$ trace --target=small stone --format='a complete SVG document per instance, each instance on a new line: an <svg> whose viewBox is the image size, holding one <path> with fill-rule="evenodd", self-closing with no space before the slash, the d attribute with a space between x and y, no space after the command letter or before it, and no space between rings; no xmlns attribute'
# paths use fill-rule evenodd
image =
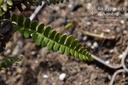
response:
<svg viewBox="0 0 128 85"><path fill-rule="evenodd" d="M117 10L115 7L111 10L114 12Z"/></svg>
<svg viewBox="0 0 128 85"><path fill-rule="evenodd" d="M61 70L64 71L67 69L64 67L62 67Z"/></svg>
<svg viewBox="0 0 128 85"><path fill-rule="evenodd" d="M85 80L85 82L88 82L90 80Z"/></svg>
<svg viewBox="0 0 128 85"><path fill-rule="evenodd" d="M96 48L92 45L91 48L92 49Z"/></svg>
<svg viewBox="0 0 128 85"><path fill-rule="evenodd" d="M117 17L121 14L118 12L114 15Z"/></svg>
<svg viewBox="0 0 128 85"><path fill-rule="evenodd" d="M31 38L33 34L30 34Z"/></svg>
<svg viewBox="0 0 128 85"><path fill-rule="evenodd" d="M99 68L100 67L96 67L97 71Z"/></svg>
<svg viewBox="0 0 128 85"><path fill-rule="evenodd" d="M66 78L66 74L64 73L63 73L59 75L59 79L62 81Z"/></svg>
<svg viewBox="0 0 128 85"><path fill-rule="evenodd" d="M69 4L68 7L70 9L74 6L71 4Z"/></svg>
<svg viewBox="0 0 128 85"><path fill-rule="evenodd" d="M34 71L36 68L34 65L30 67L33 69Z"/></svg>
<svg viewBox="0 0 128 85"><path fill-rule="evenodd" d="M98 47L98 43L96 42L94 42L93 45L96 49Z"/></svg>
<svg viewBox="0 0 128 85"><path fill-rule="evenodd" d="M91 23L89 22L87 22L87 25L91 25Z"/></svg>
<svg viewBox="0 0 128 85"><path fill-rule="evenodd" d="M121 76L124 78L127 76L124 74Z"/></svg>
<svg viewBox="0 0 128 85"><path fill-rule="evenodd" d="M11 72L9 71L8 70L7 75L11 75Z"/></svg>
<svg viewBox="0 0 128 85"><path fill-rule="evenodd" d="M108 52L110 53L114 53L114 49L112 49Z"/></svg>
<svg viewBox="0 0 128 85"><path fill-rule="evenodd" d="M119 55L119 59L123 59L121 58L126 54L123 53Z"/></svg>
<svg viewBox="0 0 128 85"><path fill-rule="evenodd" d="M123 34L126 35L128 32L125 30L123 30Z"/></svg>
<svg viewBox="0 0 128 85"><path fill-rule="evenodd" d="M86 44L89 48L92 44L91 43L91 42L88 41Z"/></svg>
<svg viewBox="0 0 128 85"><path fill-rule="evenodd" d="M36 51L32 51L31 54L34 55L36 54Z"/></svg>
<svg viewBox="0 0 128 85"><path fill-rule="evenodd" d="M38 63L40 62L37 60L35 60L36 65Z"/></svg>
<svg viewBox="0 0 128 85"><path fill-rule="evenodd" d="M20 50L19 46L17 45L14 49L12 53L12 55L17 55Z"/></svg>
<svg viewBox="0 0 128 85"><path fill-rule="evenodd" d="M110 62L109 60L104 62L107 64L111 63Z"/></svg>
<svg viewBox="0 0 128 85"><path fill-rule="evenodd" d="M110 33L112 31L110 29L106 29L104 30L106 33Z"/></svg>
<svg viewBox="0 0 128 85"><path fill-rule="evenodd" d="M92 9L92 4L91 3L87 3L87 8L88 10Z"/></svg>
<svg viewBox="0 0 128 85"><path fill-rule="evenodd" d="M112 78L109 74L107 77L110 81Z"/></svg>
<svg viewBox="0 0 128 85"><path fill-rule="evenodd" d="M119 59L122 59L123 55L121 55L123 54L119 55Z"/></svg>
<svg viewBox="0 0 128 85"><path fill-rule="evenodd" d="M87 36L84 36L83 39L84 41L87 40Z"/></svg>
<svg viewBox="0 0 128 85"><path fill-rule="evenodd" d="M125 23L124 20L121 20L120 23L123 24Z"/></svg>
<svg viewBox="0 0 128 85"><path fill-rule="evenodd" d="M43 78L47 79L48 77L49 76L45 74L44 73Z"/></svg>
<svg viewBox="0 0 128 85"><path fill-rule="evenodd" d="M7 54L11 53L11 49L7 49L4 53L4 55L9 55Z"/></svg>
<svg viewBox="0 0 128 85"><path fill-rule="evenodd" d="M16 69L18 73L22 73L24 71L20 68L18 68Z"/></svg>

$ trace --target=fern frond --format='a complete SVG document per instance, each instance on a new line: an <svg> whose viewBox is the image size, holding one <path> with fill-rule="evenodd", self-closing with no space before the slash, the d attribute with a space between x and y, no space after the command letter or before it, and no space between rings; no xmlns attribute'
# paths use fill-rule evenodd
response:
<svg viewBox="0 0 128 85"><path fill-rule="evenodd" d="M23 57L7 57L0 60L0 70L1 70L5 69L13 64L13 63L21 61Z"/></svg>
<svg viewBox="0 0 128 85"><path fill-rule="evenodd" d="M50 26L44 26L44 24L42 23L38 25L37 21L30 21L30 19L29 18L25 19L24 18L21 14L18 18L16 15L13 15L11 19L12 21L17 23L18 24L14 26L14 31L20 31L20 33L24 35L25 38L33 37L31 38L37 43L35 44L40 45L44 47L47 47L49 50L60 51L61 54L67 53L65 54L70 55L75 56L75 57L80 59L81 60L86 60L91 61L93 60L90 54L91 53L88 53L86 49L77 41L79 40L73 39L75 38L71 35L69 36L65 34L61 35L57 31L53 30L52 31Z"/></svg>
<svg viewBox="0 0 128 85"><path fill-rule="evenodd" d="M10 11L9 13L10 9L12 11L16 10L14 9L17 8L21 11L23 11L22 6L23 3L28 9L30 6L31 5L39 5L37 4L41 5L42 3L42 1L46 2L46 4L51 5L49 4L54 4L63 3L64 1L68 1L70 0L0 0L0 16L3 16L4 14L8 17L10 17Z"/></svg>

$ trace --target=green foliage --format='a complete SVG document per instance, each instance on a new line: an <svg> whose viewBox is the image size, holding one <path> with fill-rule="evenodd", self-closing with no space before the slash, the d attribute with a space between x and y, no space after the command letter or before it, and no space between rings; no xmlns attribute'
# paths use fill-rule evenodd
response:
<svg viewBox="0 0 128 85"><path fill-rule="evenodd" d="M70 0L0 0L0 16L6 15L4 16L9 17L10 17L9 13L10 15L10 10L13 11L17 8L20 10L18 11L23 11L22 7L23 3L28 9L30 6L31 5L39 5L37 4L41 5L42 3L42 1L47 2L45 3L49 5L52 4L56 4L61 3L65 1L69 1Z"/></svg>
<svg viewBox="0 0 128 85"><path fill-rule="evenodd" d="M66 24L65 27L66 29L70 28L73 24L74 23L70 22Z"/></svg>
<svg viewBox="0 0 128 85"><path fill-rule="evenodd" d="M7 13L7 11L13 4L12 0L1 0L0 3L0 16L2 16L6 11Z"/></svg>
<svg viewBox="0 0 128 85"><path fill-rule="evenodd" d="M57 31L53 30L52 31L50 26L44 26L44 24L42 23L38 25L37 21L30 21L30 19L29 18L25 19L24 19L23 15L18 16L14 15L11 18L12 21L17 23L17 25L14 25L14 32L16 31L20 31L20 33L24 35L25 38L33 37L31 38L37 43L35 44L40 45L44 47L47 47L49 50L58 51L62 54L67 53L65 54L70 55L75 56L75 57L80 59L81 60L86 60L91 61L93 60L91 56L79 42L78 44L78 40L74 39L75 38L71 35L69 36L65 34L61 35Z"/></svg>
<svg viewBox="0 0 128 85"><path fill-rule="evenodd" d="M30 38L30 37L34 40L37 45L42 45L40 46L46 47L50 50L52 50L56 52L58 51L62 54L67 53L65 54L70 55L75 56L75 57L80 59L81 60L85 60L92 61L93 59L89 52L79 43L77 39L73 39L75 38L71 35L69 36L65 34L61 35L61 34L54 30L53 29L52 31L50 26L46 26L42 23L40 24L39 25L37 21L30 21L30 19L28 18L24 19L24 16L21 15L19 16L14 15L10 17L10 10L13 11L17 8L21 11L23 11L22 7L23 3L27 8L29 8L31 4L32 5L42 4L42 1L49 5L52 4L56 4L61 3L65 1L70 1L68 0L0 0L0 23L5 23L9 22L10 24L9 24L3 28L3 26L0 26L0 34L3 30L5 34L5 31L11 33L11 31L12 29L9 28L13 28L13 33L14 32L18 31L26 38ZM8 57L0 60L0 70L4 69L16 62L20 61L23 58L19 57ZM6 37L2 38L0 38L0 48L3 47L5 47L5 43L6 45L4 38L6 38ZM72 24L71 22L64 27L69 28ZM10 19L9 21L6 19L2 19L4 18L11 18ZM12 22L15 22L14 26L12 26ZM9 36L8 38L7 36L6 43L9 39ZM5 48L2 48L2 52L3 50Z"/></svg>
<svg viewBox="0 0 128 85"><path fill-rule="evenodd" d="M6 69L8 67L12 65L12 64L22 60L22 57L6 57L8 58L4 58L0 60L0 70Z"/></svg>

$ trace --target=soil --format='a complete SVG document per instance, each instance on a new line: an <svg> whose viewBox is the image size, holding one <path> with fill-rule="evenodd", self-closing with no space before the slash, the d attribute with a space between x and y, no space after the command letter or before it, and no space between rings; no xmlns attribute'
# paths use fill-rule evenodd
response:
<svg viewBox="0 0 128 85"><path fill-rule="evenodd" d="M71 35L71 34L83 44L88 51L104 61L105 62L112 65L119 65L121 62L121 55L125 50L128 43L128 15L127 11L128 5L125 0L119 0L115 1L111 0L104 1L94 0L74 0L61 4L55 5L45 6L37 16L36 18L39 22L43 22L44 24L52 26L52 28L63 34L64 33ZM17 55L15 56L23 55L24 59L20 62L14 65L6 70L2 70L0 73L0 85L109 85L110 81L115 70L111 69L97 61L90 62L86 61L81 61L77 59L72 56L63 55L58 52L49 51L48 49L40 46L36 46L34 41L31 39L25 39L21 34L17 32L13 36L7 44L7 49L0 55L6 57L10 55ZM128 85L128 73L117 74L114 85ZM22 13L27 17L33 13L31 9ZM61 80L60 77L63 73L67 76ZM104 8L103 7L109 6L109 10ZM68 23L73 23L67 27L66 27ZM112 7L118 8L118 10L113 9ZM85 33L83 32L88 32L89 34ZM127 65L127 60L125 62Z"/></svg>

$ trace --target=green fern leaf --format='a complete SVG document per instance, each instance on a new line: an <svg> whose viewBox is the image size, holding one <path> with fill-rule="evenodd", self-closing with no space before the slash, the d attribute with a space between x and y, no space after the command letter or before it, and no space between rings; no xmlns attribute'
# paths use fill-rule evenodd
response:
<svg viewBox="0 0 128 85"><path fill-rule="evenodd" d="M36 41L36 45L39 45L37 46L41 45L41 43L43 39L42 35L38 35L38 36L35 41Z"/></svg>
<svg viewBox="0 0 128 85"><path fill-rule="evenodd" d="M44 28L44 24L42 23L40 24L39 24L37 28L37 32L42 33L43 29L41 28Z"/></svg>
<svg viewBox="0 0 128 85"><path fill-rule="evenodd" d="M24 23L25 28L29 28L31 23L29 18L27 18Z"/></svg>
<svg viewBox="0 0 128 85"><path fill-rule="evenodd" d="M32 32L32 39L35 41L37 39L38 35L35 31L33 34Z"/></svg>
<svg viewBox="0 0 128 85"><path fill-rule="evenodd" d="M22 15L21 14L18 18L18 25L22 27L23 27L24 20L24 16Z"/></svg>
<svg viewBox="0 0 128 85"><path fill-rule="evenodd" d="M31 29L35 31L36 31L37 23L38 25L37 21L32 21L31 25Z"/></svg>
<svg viewBox="0 0 128 85"><path fill-rule="evenodd" d="M11 18L12 21L17 22L17 18L16 14L13 14Z"/></svg>
<svg viewBox="0 0 128 85"><path fill-rule="evenodd" d="M23 57L19 56L21 57L10 57L4 58L0 60L0 70L6 69L6 68L16 62L17 62L21 61Z"/></svg>
<svg viewBox="0 0 128 85"><path fill-rule="evenodd" d="M74 37L72 35L68 36L66 34L60 35L61 34L54 30L51 30L51 27L49 26L44 27L44 24L39 24L38 26L37 21L32 21L32 22L28 19L27 19L23 21L24 23L23 27L22 28L22 23L17 22L21 20L19 19L23 20L22 17L23 16L17 17L18 19L19 20L15 23L20 23L15 26L14 25L14 29L16 29L22 33L20 34L23 34L26 38L30 37L31 34L32 39L35 41L37 45L40 45L44 47L47 47L49 50L58 51L62 54L67 53L65 54L70 55L75 56L75 57L80 59L81 60L86 60L91 61L94 59L91 56L82 45L82 44L79 43L78 40L74 39ZM16 19L15 14L14 17L13 15L11 20L17 21L16 20ZM27 22L29 25L31 22L31 26L27 26ZM13 19L13 17L15 18L15 19Z"/></svg>
<svg viewBox="0 0 128 85"><path fill-rule="evenodd" d="M23 34L25 38L29 38L31 34L31 31L27 30L23 30L24 32L24 34Z"/></svg>
<svg viewBox="0 0 128 85"><path fill-rule="evenodd" d="M42 46L45 47L46 47L49 41L49 39L45 37L42 42Z"/></svg>

